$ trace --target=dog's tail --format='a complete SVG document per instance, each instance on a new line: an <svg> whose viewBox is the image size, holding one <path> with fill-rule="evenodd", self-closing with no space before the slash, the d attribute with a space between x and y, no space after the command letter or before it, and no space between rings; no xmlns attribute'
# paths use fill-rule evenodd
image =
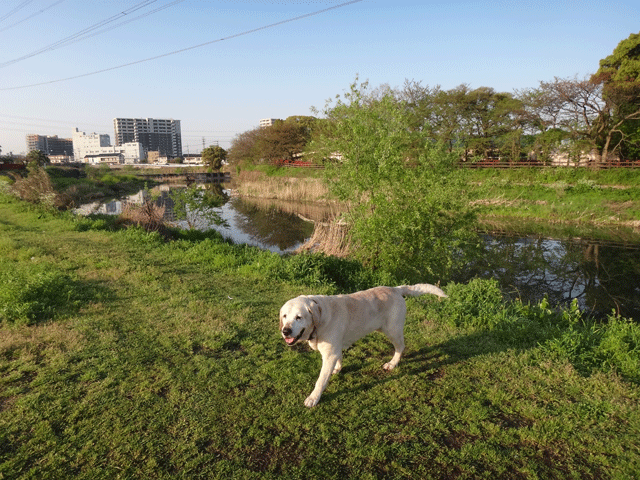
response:
<svg viewBox="0 0 640 480"><path fill-rule="evenodd" d="M400 292L404 296L418 296L427 294L431 294L446 298L447 296L441 289L434 285L428 284L418 284L414 285L407 285L395 287L396 290Z"/></svg>

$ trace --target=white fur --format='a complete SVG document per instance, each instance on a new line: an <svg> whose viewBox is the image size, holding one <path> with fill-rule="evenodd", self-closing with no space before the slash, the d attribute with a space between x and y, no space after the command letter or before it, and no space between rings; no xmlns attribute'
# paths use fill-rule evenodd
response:
<svg viewBox="0 0 640 480"><path fill-rule="evenodd" d="M320 352L323 360L320 374L314 389L304 402L308 408L317 405L331 375L339 372L342 367L342 351L364 336L376 330L384 333L392 341L395 351L391 360L383 365L384 370L392 370L398 364L404 349L404 327L406 312L406 304L403 296L417 296L427 294L433 294L443 298L447 296L440 288L429 284L418 284L413 286L379 287L347 295L325 296L300 296L286 302L280 310L280 331L287 344L292 345L307 340L311 348Z"/></svg>

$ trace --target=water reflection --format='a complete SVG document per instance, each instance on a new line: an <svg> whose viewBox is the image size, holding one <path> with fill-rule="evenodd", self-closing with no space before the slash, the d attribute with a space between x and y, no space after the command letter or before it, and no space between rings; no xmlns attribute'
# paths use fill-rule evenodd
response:
<svg viewBox="0 0 640 480"><path fill-rule="evenodd" d="M538 302L547 295L552 305L565 305L576 299L581 307L597 316L605 316L613 311L640 321L640 245L617 245L581 239L577 240L563 240L539 238L522 238L514 236L488 236L484 238L484 252L481 258L469 265L458 279L465 281L474 277L497 279L505 292L513 298L520 298L528 302Z"/></svg>
<svg viewBox="0 0 640 480"><path fill-rule="evenodd" d="M614 311L624 316L640 320L640 244L617 245L587 240L563 240L502 235L484 235L484 253L455 277L456 281L464 282L476 277L497 279L505 293L512 298L519 298L526 302L536 303L547 295L552 305L566 305L576 298L582 308L598 316L604 316ZM279 253L291 252L304 243L313 233L314 224L302 218L310 218L317 222L325 221L332 213L330 208L315 205L283 204L272 201L245 200L226 196L226 192L221 192L227 202L217 211L227 223L226 227L209 224L200 225L202 229L215 228L224 236L238 243L245 243ZM83 206L84 212L119 213L126 202L142 203L147 194L141 192L124 200ZM162 187L152 194L157 202L165 207L165 220L175 220L169 187Z"/></svg>

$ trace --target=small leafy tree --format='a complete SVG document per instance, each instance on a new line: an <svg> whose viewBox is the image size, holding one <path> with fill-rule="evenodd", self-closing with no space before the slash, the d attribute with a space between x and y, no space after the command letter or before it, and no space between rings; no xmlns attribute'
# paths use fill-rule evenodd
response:
<svg viewBox="0 0 640 480"><path fill-rule="evenodd" d="M404 102L390 91L373 98L367 94L367 82L358 85L356 81L342 98L338 98L335 105L328 104L324 111L333 128L324 130L322 136L315 139L311 149L328 158L331 152L339 152L343 158L327 168L325 177L331 191L349 206L344 219L349 226L354 256L375 268L382 269L401 279L421 281L445 278L464 260L461 246L474 238L474 215L455 167L459 155L457 151L449 152L447 146L431 141L419 130L410 128L413 119Z"/></svg>
<svg viewBox="0 0 640 480"><path fill-rule="evenodd" d="M203 163L213 170L216 171L220 171L225 160L227 155L227 153L225 149L217 145L213 146L213 145L202 150L202 159Z"/></svg>

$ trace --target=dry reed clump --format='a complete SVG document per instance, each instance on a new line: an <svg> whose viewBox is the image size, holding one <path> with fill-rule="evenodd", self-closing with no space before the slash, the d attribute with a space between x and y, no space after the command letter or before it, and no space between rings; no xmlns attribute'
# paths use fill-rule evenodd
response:
<svg viewBox="0 0 640 480"><path fill-rule="evenodd" d="M288 201L298 201L313 202L326 201L328 194L328 189L320 179L312 178L282 177L268 177L261 172L251 171L241 171L238 177L238 193L243 196L283 200Z"/></svg>
<svg viewBox="0 0 640 480"><path fill-rule="evenodd" d="M140 205L132 203L126 203L123 208L122 212L118 218L118 223L125 226L138 226L150 232L157 232L168 239L171 235L164 221L165 207L157 205L151 201L146 201Z"/></svg>
<svg viewBox="0 0 640 480"><path fill-rule="evenodd" d="M350 237L350 228L348 224L334 219L334 220L328 223L315 223L314 230L312 236L302 245L296 251L296 253L311 251L338 257L347 257L350 253L352 249L352 245Z"/></svg>
<svg viewBox="0 0 640 480"><path fill-rule="evenodd" d="M29 168L29 173L27 177L16 180L12 187L12 191L20 198L31 203L38 204L51 208L62 210L71 207L73 202L69 195L57 193L54 189L49 176L43 168L39 167Z"/></svg>

